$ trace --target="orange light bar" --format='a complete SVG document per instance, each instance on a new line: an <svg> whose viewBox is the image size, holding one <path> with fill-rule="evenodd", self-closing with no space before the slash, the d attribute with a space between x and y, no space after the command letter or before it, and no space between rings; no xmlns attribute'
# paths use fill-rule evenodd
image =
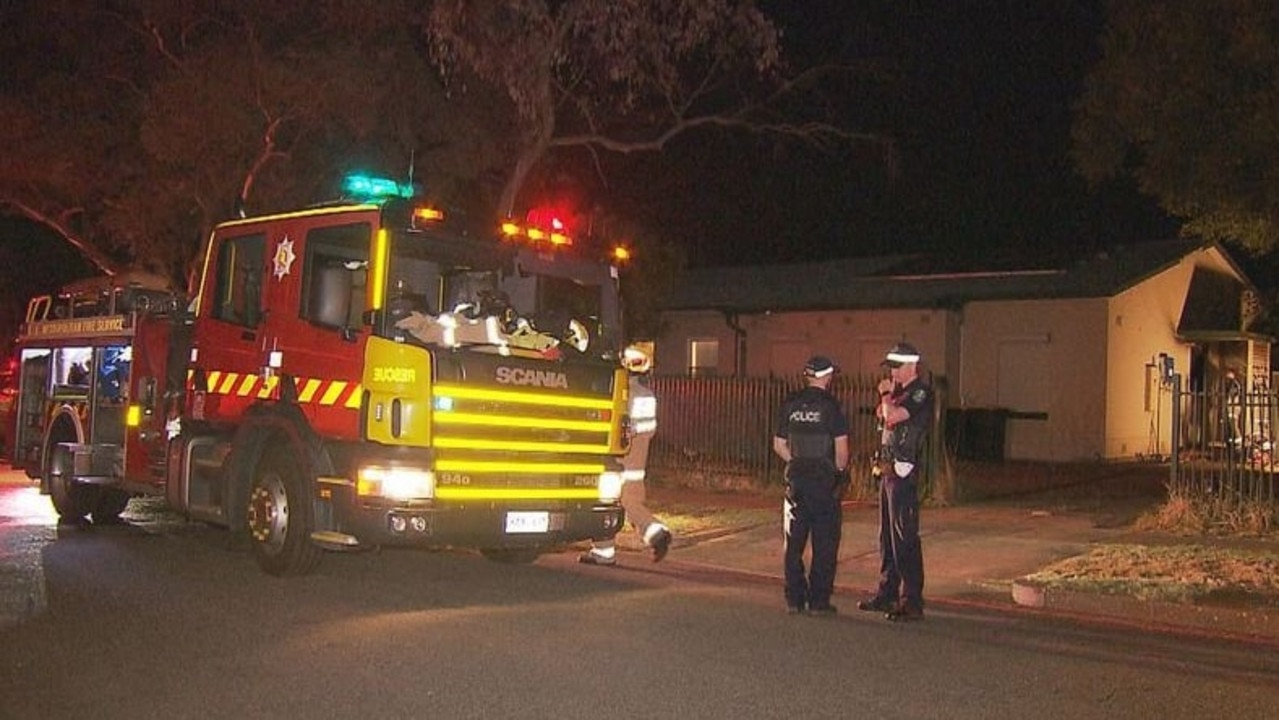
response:
<svg viewBox="0 0 1279 720"><path fill-rule="evenodd" d="M533 244L541 242L546 242L555 247L569 246L573 244L573 240L571 236L561 231L562 223L553 219L552 224L554 229L550 230L536 226L525 227L510 221L503 222L500 226L500 231L504 238L513 239L521 239Z"/></svg>
<svg viewBox="0 0 1279 720"><path fill-rule="evenodd" d="M444 214L441 210L431 207L417 207L414 212L415 219L430 222L435 222L444 220Z"/></svg>
<svg viewBox="0 0 1279 720"><path fill-rule="evenodd" d="M629 248L620 245L613 248L612 253L613 259L619 262L626 262L632 259L632 254Z"/></svg>

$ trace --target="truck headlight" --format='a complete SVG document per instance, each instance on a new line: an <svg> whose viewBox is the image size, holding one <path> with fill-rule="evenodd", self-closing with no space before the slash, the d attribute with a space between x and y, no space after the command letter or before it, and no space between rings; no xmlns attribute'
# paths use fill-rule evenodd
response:
<svg viewBox="0 0 1279 720"><path fill-rule="evenodd" d="M394 500L430 499L434 497L435 481L433 472L421 469L390 466L366 466L359 469L357 480L357 494L361 496L383 497Z"/></svg>
<svg viewBox="0 0 1279 720"><path fill-rule="evenodd" d="M619 501L623 483L623 478L621 472L607 471L600 474L598 482L598 493L599 501L605 503L614 503Z"/></svg>

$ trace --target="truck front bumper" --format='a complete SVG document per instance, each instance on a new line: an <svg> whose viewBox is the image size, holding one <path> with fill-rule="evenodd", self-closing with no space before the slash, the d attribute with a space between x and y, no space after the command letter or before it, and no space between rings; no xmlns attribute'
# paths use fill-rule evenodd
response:
<svg viewBox="0 0 1279 720"><path fill-rule="evenodd" d="M337 536L353 538L357 546L395 545L427 547L465 547L487 549L549 548L588 540L611 539L624 525L624 512L618 504L522 504L506 503L498 506L467 504L403 504L351 503L334 509L331 526L337 531Z"/></svg>

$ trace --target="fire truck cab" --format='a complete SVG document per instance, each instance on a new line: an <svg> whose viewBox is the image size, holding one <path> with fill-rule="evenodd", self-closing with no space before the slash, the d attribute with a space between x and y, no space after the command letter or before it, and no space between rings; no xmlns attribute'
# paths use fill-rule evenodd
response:
<svg viewBox="0 0 1279 720"><path fill-rule="evenodd" d="M114 519L132 494L159 494L193 520L225 525L247 541L263 571L282 576L312 571L325 549L355 549L389 544L474 547L493 560L525 563L555 545L613 536L622 526L620 461L629 433L627 376L619 361L620 317L616 271L609 264L563 251L569 238L536 228L506 227L506 239L465 237L447 228L439 212L418 203L409 189L391 180L349 178L343 200L303 210L225 222L214 229L207 246L198 291L188 304L141 282L119 282L32 301L20 342L21 373L15 462L39 480L64 519ZM108 307L85 298L105 295L123 299Z"/></svg>

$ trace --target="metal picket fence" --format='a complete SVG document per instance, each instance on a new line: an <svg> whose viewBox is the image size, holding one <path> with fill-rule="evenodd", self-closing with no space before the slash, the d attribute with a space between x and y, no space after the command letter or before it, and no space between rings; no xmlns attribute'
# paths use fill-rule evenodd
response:
<svg viewBox="0 0 1279 720"><path fill-rule="evenodd" d="M803 385L802 377L758 378L657 376L651 382L658 401L659 429L653 441L649 463L652 470L738 477L755 482L780 483L783 467L771 448L778 410L787 394ZM1279 499L1273 429L1279 421L1279 394L1263 386L1231 398L1222 388L1183 390L1178 387L1170 388L1174 410L1172 447L1180 449L1170 456L1169 491L1192 497L1210 497L1226 512L1255 503L1273 506ZM830 387L849 419L854 481L867 478L879 441L874 414L878 376L839 375ZM934 491L950 472L955 447L947 448L946 413L947 386L944 377L933 377L937 408L924 463L921 492L926 496Z"/></svg>
<svg viewBox="0 0 1279 720"><path fill-rule="evenodd" d="M782 463L771 449L778 411L787 394L803 386L803 377L762 378L656 376L650 384L658 398L658 429L650 453L649 466L657 471L689 471L750 478L770 483L781 483ZM875 414L877 376L838 375L829 389L842 405L849 422L854 481L861 475L868 477L872 460L879 445ZM944 432L940 422L945 413L938 412L929 440L928 457L935 458L942 452ZM924 485L930 488L934 470L941 462L924 462ZM942 383L933 382L938 392L937 407L944 407Z"/></svg>
<svg viewBox="0 0 1279 720"><path fill-rule="evenodd" d="M1179 449L1171 458L1170 493L1195 498L1210 498L1223 505L1222 510L1242 509L1249 505L1273 506L1277 499L1275 474L1277 469L1274 451L1273 431L1279 407L1275 392L1263 386L1237 396L1221 388L1181 390L1178 383L1173 389L1173 431L1172 446Z"/></svg>

